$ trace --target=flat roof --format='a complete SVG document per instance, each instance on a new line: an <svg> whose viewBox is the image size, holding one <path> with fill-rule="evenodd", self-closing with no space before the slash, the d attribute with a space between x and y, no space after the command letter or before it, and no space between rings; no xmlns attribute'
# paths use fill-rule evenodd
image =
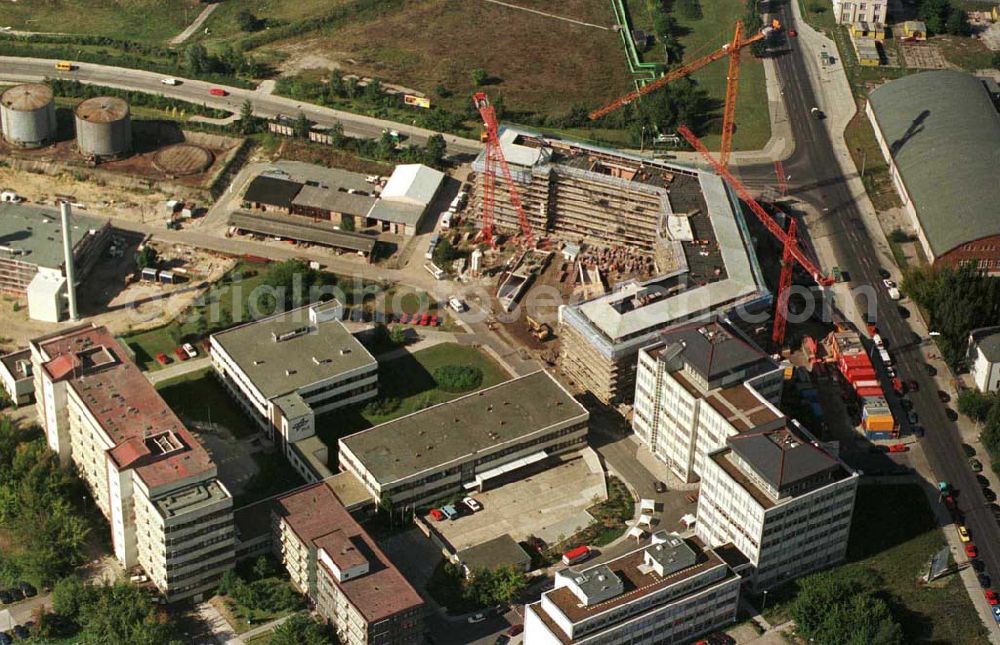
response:
<svg viewBox="0 0 1000 645"><path fill-rule="evenodd" d="M713 551L706 549L699 539L693 537L681 540L694 558L685 560L686 568L666 568L664 577L660 577L653 568L645 566L645 552L656 545L644 546L596 567L606 566L623 584L624 592L608 600L585 606L569 587L562 587L545 592L545 596L573 623L579 623L595 615L630 602L635 602L640 598L670 586L681 583L718 566L727 566ZM709 583L714 585L732 577L734 573L729 569L725 578Z"/></svg>
<svg viewBox="0 0 1000 645"><path fill-rule="evenodd" d="M194 512L231 498L229 493L217 479L205 483L201 483L176 491L156 500L155 504L163 517L168 518Z"/></svg>
<svg viewBox="0 0 1000 645"><path fill-rule="evenodd" d="M729 437L727 441L729 447L765 481L778 491L782 491L799 483L814 479L832 471L841 470L842 466L836 459L803 437L786 427L762 432L746 433Z"/></svg>
<svg viewBox="0 0 1000 645"><path fill-rule="evenodd" d="M451 463L465 460L480 452L492 453L502 449L504 445L516 445L530 435L558 424L588 419L588 412L548 372L538 371L416 412L340 439L340 444L354 455L375 480L384 485L427 471L437 470Z"/></svg>
<svg viewBox="0 0 1000 645"><path fill-rule="evenodd" d="M329 320L311 325L309 311L313 304L296 309L213 334L212 338L244 372L253 385L269 400L352 370L377 365L377 361L339 320Z"/></svg>
<svg viewBox="0 0 1000 645"><path fill-rule="evenodd" d="M90 326L43 337L32 341L48 360L43 366L53 380L67 382L94 418L99 423L114 445L108 452L120 470L133 468L148 487L153 488L191 477L214 475L216 468L207 451L183 424L118 344L105 327Z"/></svg>
<svg viewBox="0 0 1000 645"><path fill-rule="evenodd" d="M343 548L349 545L355 550L345 561L357 563L362 556L369 564L368 573L340 583L328 572L332 581L369 623L385 619L406 610L421 607L424 601L392 562L348 512L329 486L320 481L275 500L272 512L285 520L301 541L319 547ZM321 562L316 565L326 570L326 565Z"/></svg>
<svg viewBox="0 0 1000 645"><path fill-rule="evenodd" d="M458 560L471 571L479 569L493 570L498 568L510 566L526 569L530 563L532 557L508 534L504 534L484 542L470 547L456 553Z"/></svg>
<svg viewBox="0 0 1000 645"><path fill-rule="evenodd" d="M0 356L0 363L2 363L5 369L11 376L17 380L28 379L32 377L31 370L31 356L30 349L25 349L19 350ZM23 361L26 362L27 369L27 373L22 373L18 368L18 363Z"/></svg>
<svg viewBox="0 0 1000 645"><path fill-rule="evenodd" d="M333 224L307 221L303 216L287 216L271 213L261 214L244 211L233 211L229 217L229 225L242 230L263 235L313 243L331 247L359 251L367 255L371 254L378 242L375 237L357 233L334 229Z"/></svg>
<svg viewBox="0 0 1000 645"><path fill-rule="evenodd" d="M975 329L970 332L971 337L978 347L983 353L987 360L994 362L1000 362L1000 326L994 326Z"/></svg>
<svg viewBox="0 0 1000 645"><path fill-rule="evenodd" d="M367 214L367 218L413 226L417 225L423 217L426 207L403 202L394 201L383 199L376 200Z"/></svg>
<svg viewBox="0 0 1000 645"><path fill-rule="evenodd" d="M739 333L716 320L683 324L666 330L662 333L661 344L646 350L653 358L666 348L675 345L679 345L678 355L682 356L685 364L699 374L709 383L731 374L745 371L753 367L769 365L775 367L773 360L759 348L746 341Z"/></svg>
<svg viewBox="0 0 1000 645"><path fill-rule="evenodd" d="M0 258L10 258L30 264L55 269L62 267L64 260L62 240L61 215L58 211L28 205L5 202L0 204ZM75 252L92 231L97 231L108 225L109 221L79 214L75 210L71 216L72 229L71 236Z"/></svg>
<svg viewBox="0 0 1000 645"><path fill-rule="evenodd" d="M282 178L264 175L259 175L252 180L244 193L243 199L248 202L265 204L289 209L294 198L302 188L302 184Z"/></svg>
<svg viewBox="0 0 1000 645"><path fill-rule="evenodd" d="M1000 164L995 154L1000 147L1000 115L981 79L964 72L949 70L935 70L911 74L884 84L869 93L869 102L877 124L912 202L925 237L934 255L939 256L972 241L1000 233L1000 222L995 206L1000 203Z"/></svg>
<svg viewBox="0 0 1000 645"><path fill-rule="evenodd" d="M421 164L405 164L396 166L393 172L381 193L383 199L407 203L425 208L430 204L444 179L444 173Z"/></svg>

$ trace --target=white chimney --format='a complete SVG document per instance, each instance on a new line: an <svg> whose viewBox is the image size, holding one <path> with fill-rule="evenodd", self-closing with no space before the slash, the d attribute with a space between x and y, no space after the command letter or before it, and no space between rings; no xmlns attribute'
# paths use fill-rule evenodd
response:
<svg viewBox="0 0 1000 645"><path fill-rule="evenodd" d="M67 288L69 315L71 321L78 321L78 313L75 288L75 270L73 256L73 247L71 233L71 226L70 217L71 211L69 203L61 201L61 223L63 239L65 266L65 271L67 282Z"/></svg>

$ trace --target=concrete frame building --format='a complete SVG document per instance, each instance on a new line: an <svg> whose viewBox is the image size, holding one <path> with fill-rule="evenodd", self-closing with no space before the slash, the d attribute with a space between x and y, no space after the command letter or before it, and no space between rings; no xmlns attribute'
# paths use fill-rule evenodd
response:
<svg viewBox="0 0 1000 645"><path fill-rule="evenodd" d="M551 456L585 447L589 416L586 409L547 372L538 371L416 412L340 439L339 444L339 466L358 478L375 501L389 499L393 504L418 506L452 493L482 489L495 480L515 474L518 469L541 462Z"/></svg>
<svg viewBox="0 0 1000 645"><path fill-rule="evenodd" d="M67 288L60 216L57 212L16 203L0 203L0 292L27 298L30 318L47 322L58 322L67 316ZM73 215L73 229L71 233L76 281L82 281L100 258L112 238L110 222L87 216Z"/></svg>
<svg viewBox="0 0 1000 645"><path fill-rule="evenodd" d="M36 406L50 447L65 465L72 462L90 490L94 501L110 522L115 557L128 569L140 565L169 602L188 598L199 601L205 592L214 589L225 570L234 566L233 498L217 476L217 467L197 439L188 431L104 327L82 326L34 339L30 345L35 378Z"/></svg>
<svg viewBox="0 0 1000 645"><path fill-rule="evenodd" d="M793 421L780 429L745 433L729 437L725 447L708 454L700 474L702 479L698 501L696 533L708 545L733 544L750 562L744 575L750 587L758 591L770 588L807 573L838 563L845 558L859 476L827 452L802 428Z"/></svg>
<svg viewBox="0 0 1000 645"><path fill-rule="evenodd" d="M838 24L851 25L862 22L871 24L876 23L885 24L887 18L888 0L833 0L834 17Z"/></svg>
<svg viewBox="0 0 1000 645"><path fill-rule="evenodd" d="M936 266L956 266L967 262L993 275L1000 275L1000 219L996 215L996 204L1000 203L1000 166L996 153L1000 146L1000 102L992 96L985 81L965 72L950 70L932 70L909 75L886 83L871 91L866 110L896 188L926 256Z"/></svg>
<svg viewBox="0 0 1000 645"><path fill-rule="evenodd" d="M317 610L334 628L341 642L350 645L409 645L423 642L424 602L389 559L346 510L329 486L320 482L297 490L278 499L272 511L273 547L276 556L285 564L294 585L314 602Z"/></svg>
<svg viewBox="0 0 1000 645"><path fill-rule="evenodd" d="M324 303L305 306L213 334L210 339L210 353L216 374L227 389L269 437L277 439L283 446L283 451L296 469L308 482L320 479L308 462L312 453L299 454L293 449L296 443L315 436L315 415L370 399L377 395L378 363L368 351L342 324L343 307L337 300L331 300Z"/></svg>
<svg viewBox="0 0 1000 645"><path fill-rule="evenodd" d="M32 401L34 393L34 382L30 348L0 356L0 381L4 390L15 406L24 405Z"/></svg>
<svg viewBox="0 0 1000 645"><path fill-rule="evenodd" d="M968 357L971 375L976 386L981 392L995 392L1000 391L1000 326L975 329L970 333Z"/></svg>
<svg viewBox="0 0 1000 645"><path fill-rule="evenodd" d="M666 464L681 481L693 483L702 470L707 454L724 446L727 438L742 432L774 429L784 426L785 416L774 406L779 402L783 383L783 372L770 357L741 337L733 328L716 321L704 323L689 323L663 332L660 343L640 350L632 424L636 434L658 460Z"/></svg>
<svg viewBox="0 0 1000 645"><path fill-rule="evenodd" d="M714 550L707 548L696 538L683 539L674 534L655 533L650 544L605 563L582 568L570 567L556 571L554 588L543 593L540 601L525 606L524 645L568 645L572 643L652 645L691 642L698 636L735 622L739 598L741 579L724 556L733 555L741 562L746 562L731 546Z"/></svg>

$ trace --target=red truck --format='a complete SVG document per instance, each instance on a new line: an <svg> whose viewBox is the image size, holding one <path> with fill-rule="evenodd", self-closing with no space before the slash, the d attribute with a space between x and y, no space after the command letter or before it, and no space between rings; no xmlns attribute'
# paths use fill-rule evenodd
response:
<svg viewBox="0 0 1000 645"><path fill-rule="evenodd" d="M589 558L591 554L590 548L586 545L582 545L565 552L562 557L562 561L567 566L581 562Z"/></svg>

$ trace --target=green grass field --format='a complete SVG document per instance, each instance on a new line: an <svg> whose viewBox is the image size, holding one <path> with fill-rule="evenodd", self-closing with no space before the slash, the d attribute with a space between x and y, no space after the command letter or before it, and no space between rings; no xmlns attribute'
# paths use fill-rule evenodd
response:
<svg viewBox="0 0 1000 645"><path fill-rule="evenodd" d="M866 485L859 488L848 547L848 561L867 569L882 582L882 591L889 597L894 616L902 626L905 642L958 643L988 643L986 632L959 577L953 574L932 586L921 584L917 579L925 573L931 556L945 544L945 539L937 525L926 496L917 484L901 485ZM765 617L774 625L789 619L788 608L797 588L794 582L769 593Z"/></svg>
<svg viewBox="0 0 1000 645"><path fill-rule="evenodd" d="M189 419L205 423L219 424L227 429L236 437L243 437L253 435L258 428L229 395L223 386L212 374L211 367L158 383L155 388L177 415L184 420Z"/></svg>
<svg viewBox="0 0 1000 645"><path fill-rule="evenodd" d="M361 406L339 409L316 419L317 434L331 449L331 464L338 439L349 434L380 424L430 406L457 398L463 394L446 392L438 388L432 373L439 367L454 364L477 367L484 373L480 388L490 387L510 378L500 365L478 348L450 343L443 343L379 365L379 396L397 398L401 404L389 414L375 414Z"/></svg>
<svg viewBox="0 0 1000 645"><path fill-rule="evenodd" d="M16 30L26 31L97 35L123 39L150 42L167 41L178 34L192 21L205 6L194 0L23 0L17 3L8 1L0 4L0 26L9 26Z"/></svg>

